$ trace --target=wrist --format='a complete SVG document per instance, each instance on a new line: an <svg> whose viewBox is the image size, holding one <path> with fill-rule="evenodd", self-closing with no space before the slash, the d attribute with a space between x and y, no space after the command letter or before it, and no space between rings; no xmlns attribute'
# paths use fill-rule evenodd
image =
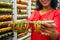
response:
<svg viewBox="0 0 60 40"><path fill-rule="evenodd" d="M56 32L55 34L54 32L54 36L50 37L51 40L58 40L58 32Z"/></svg>

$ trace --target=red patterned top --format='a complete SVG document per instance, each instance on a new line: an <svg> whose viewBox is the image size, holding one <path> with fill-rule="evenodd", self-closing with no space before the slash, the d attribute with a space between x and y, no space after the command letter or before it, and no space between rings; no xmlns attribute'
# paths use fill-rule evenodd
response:
<svg viewBox="0 0 60 40"><path fill-rule="evenodd" d="M45 20L54 20L54 21L56 24L56 30L58 31L59 35L58 36L58 40L60 40L60 11L58 10L52 10L42 15L40 15L40 10L35 10L32 14L27 20L28 21L32 21ZM32 27L32 31L31 40L50 40L49 37L38 33L39 32L34 32L34 26L33 25L29 25L29 28Z"/></svg>

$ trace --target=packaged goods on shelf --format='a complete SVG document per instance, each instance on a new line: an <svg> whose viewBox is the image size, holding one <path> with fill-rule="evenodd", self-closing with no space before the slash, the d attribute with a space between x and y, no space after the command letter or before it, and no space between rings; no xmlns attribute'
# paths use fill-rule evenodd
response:
<svg viewBox="0 0 60 40"><path fill-rule="evenodd" d="M27 5L25 5L17 4L17 8L20 9L26 9L27 7Z"/></svg>
<svg viewBox="0 0 60 40"><path fill-rule="evenodd" d="M12 13L12 9L8 8L0 8L0 13Z"/></svg>
<svg viewBox="0 0 60 40"><path fill-rule="evenodd" d="M25 14L23 15L17 15L17 18L24 19L22 18L27 18L29 16Z"/></svg>
<svg viewBox="0 0 60 40"><path fill-rule="evenodd" d="M15 28L17 31L18 36L17 37L19 38L24 36L28 33L27 30L27 29L23 24L24 20L22 23L20 20L26 19L28 17L27 13L28 1L29 0L17 0L17 10L18 14L17 17L17 21L15 21L16 25L15 24L16 27ZM18 20L19 20L20 21L18 21Z"/></svg>
<svg viewBox="0 0 60 40"><path fill-rule="evenodd" d="M3 22L0 22L0 28L3 28L8 26L9 25Z"/></svg>
<svg viewBox="0 0 60 40"><path fill-rule="evenodd" d="M36 6L36 2L35 4L34 2L30 5L35 6Z"/></svg>
<svg viewBox="0 0 60 40"><path fill-rule="evenodd" d="M18 38L24 37L28 32L26 30L25 32L17 35Z"/></svg>
<svg viewBox="0 0 60 40"><path fill-rule="evenodd" d="M11 27L12 27L12 21L9 21L9 23L5 22L0 22L0 28Z"/></svg>
<svg viewBox="0 0 60 40"><path fill-rule="evenodd" d="M16 27L17 27L17 31L18 35L19 33L23 33L23 32L27 31L27 27L25 27L24 21L20 21L22 22L17 22Z"/></svg>
<svg viewBox="0 0 60 40"><path fill-rule="evenodd" d="M12 3L6 2L0 2L0 6L3 7L12 7ZM17 4L17 8L22 8L23 9L27 8L27 5L22 5L22 1L21 4ZM27 2L23 3L26 4L27 4ZM4 5L4 3L5 3L5 4Z"/></svg>
<svg viewBox="0 0 60 40"><path fill-rule="evenodd" d="M20 0L23 1L29 1L27 0Z"/></svg>
<svg viewBox="0 0 60 40"><path fill-rule="evenodd" d="M12 15L3 15L1 16L0 17L0 22L3 21L1 22L6 21L11 21L12 19Z"/></svg>
<svg viewBox="0 0 60 40"><path fill-rule="evenodd" d="M19 38L24 36L28 33L27 30L28 32L27 27L27 23L25 26L24 21L18 20L20 21L15 21L16 23L15 24L17 25L15 25L17 32L18 36L17 37Z"/></svg>
<svg viewBox="0 0 60 40"><path fill-rule="evenodd" d="M14 21L13 20L8 22L10 22L8 25L8 27L13 27Z"/></svg>
<svg viewBox="0 0 60 40"><path fill-rule="evenodd" d="M7 7L5 8L9 7L12 7L12 3L8 2L0 2L0 7Z"/></svg>
<svg viewBox="0 0 60 40"><path fill-rule="evenodd" d="M25 9L20 9L22 10L18 10L19 14L26 14L27 10Z"/></svg>
<svg viewBox="0 0 60 40"><path fill-rule="evenodd" d="M12 28L13 30L13 25L11 25L12 18L13 8L13 4L14 2L12 1L4 0L0 0L0 40L2 39L7 40L4 38L11 36L13 36L13 31ZM12 3L12 2L13 2L13 3Z"/></svg>
<svg viewBox="0 0 60 40"><path fill-rule="evenodd" d="M21 4L26 5L28 5L28 1L24 0L21 0Z"/></svg>
<svg viewBox="0 0 60 40"><path fill-rule="evenodd" d="M31 6L31 13L33 13L36 8L36 0L32 0L31 3L32 3Z"/></svg>
<svg viewBox="0 0 60 40"><path fill-rule="evenodd" d="M35 12L33 11L35 10L31 10L31 13Z"/></svg>
<svg viewBox="0 0 60 40"><path fill-rule="evenodd" d="M26 0L17 0L17 4L19 4L28 5L28 1Z"/></svg>
<svg viewBox="0 0 60 40"><path fill-rule="evenodd" d="M0 39L3 38L10 36L14 33L13 32L10 32L0 35Z"/></svg>
<svg viewBox="0 0 60 40"><path fill-rule="evenodd" d="M3 33L8 32L12 30L12 27L8 27L4 28L1 28L0 30L0 34Z"/></svg>
<svg viewBox="0 0 60 40"><path fill-rule="evenodd" d="M31 6L32 11L33 9L37 9L36 8L35 6Z"/></svg>
<svg viewBox="0 0 60 40"><path fill-rule="evenodd" d="M31 0L32 2L36 2L36 0Z"/></svg>
<svg viewBox="0 0 60 40"><path fill-rule="evenodd" d="M20 4L21 2L21 0L17 0L17 4Z"/></svg>

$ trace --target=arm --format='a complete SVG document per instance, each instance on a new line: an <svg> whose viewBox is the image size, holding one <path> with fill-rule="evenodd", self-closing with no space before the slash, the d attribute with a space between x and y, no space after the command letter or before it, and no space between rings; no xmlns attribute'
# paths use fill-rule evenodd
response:
<svg viewBox="0 0 60 40"><path fill-rule="evenodd" d="M42 26L42 30L41 34L44 35L49 36L50 40L60 40L60 12L59 11L54 14L54 20L56 25L56 29L54 26L54 25L44 22L43 23L44 26ZM44 30L44 31L43 32L43 30Z"/></svg>
<svg viewBox="0 0 60 40"><path fill-rule="evenodd" d="M60 12L59 12L55 14L54 20L56 25L56 29L58 33L58 40L60 40Z"/></svg>

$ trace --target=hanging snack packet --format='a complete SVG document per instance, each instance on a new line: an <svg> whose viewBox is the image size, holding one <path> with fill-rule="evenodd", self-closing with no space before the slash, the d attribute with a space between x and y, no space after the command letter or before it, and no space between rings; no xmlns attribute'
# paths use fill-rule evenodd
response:
<svg viewBox="0 0 60 40"><path fill-rule="evenodd" d="M28 27L29 23L25 23L26 32L27 30L28 32Z"/></svg>
<svg viewBox="0 0 60 40"><path fill-rule="evenodd" d="M24 21L21 21L21 26L20 26L22 30L21 29L22 33L24 30L23 29Z"/></svg>
<svg viewBox="0 0 60 40"><path fill-rule="evenodd" d="M36 32L37 25L35 24L38 22L34 21L34 32Z"/></svg>
<svg viewBox="0 0 60 40"><path fill-rule="evenodd" d="M41 24L42 22L41 21L37 21L37 27L39 34L41 29Z"/></svg>

